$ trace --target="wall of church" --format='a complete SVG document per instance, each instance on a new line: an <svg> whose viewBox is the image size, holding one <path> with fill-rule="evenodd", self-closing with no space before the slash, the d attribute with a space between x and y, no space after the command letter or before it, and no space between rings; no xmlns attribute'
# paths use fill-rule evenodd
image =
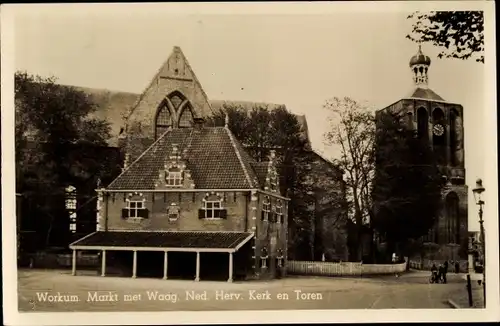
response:
<svg viewBox="0 0 500 326"><path fill-rule="evenodd" d="M337 167L315 155L312 161L311 175L314 183L316 228L314 246L315 244L315 260L322 260L324 254L326 261L348 261L347 222L348 216L347 212L345 183L341 172Z"/></svg>
<svg viewBox="0 0 500 326"><path fill-rule="evenodd" d="M452 185L447 188L443 194L443 206L438 220L434 228L429 231L429 235L423 239L425 242L436 244L427 248L423 254L423 258L431 260L460 259L467 260L468 246L468 204L467 200L468 186ZM455 221L455 215L447 206L447 202L446 197L455 194L458 196L458 217Z"/></svg>

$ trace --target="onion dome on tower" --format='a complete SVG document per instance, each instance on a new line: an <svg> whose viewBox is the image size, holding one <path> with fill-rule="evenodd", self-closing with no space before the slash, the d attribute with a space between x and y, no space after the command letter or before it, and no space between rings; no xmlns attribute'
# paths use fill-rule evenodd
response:
<svg viewBox="0 0 500 326"><path fill-rule="evenodd" d="M422 87L426 88L428 85L428 69L431 63L431 59L427 56L422 53L421 47L419 44L419 48L417 54L413 56L410 60L409 65L412 70L413 74L414 81L417 87Z"/></svg>

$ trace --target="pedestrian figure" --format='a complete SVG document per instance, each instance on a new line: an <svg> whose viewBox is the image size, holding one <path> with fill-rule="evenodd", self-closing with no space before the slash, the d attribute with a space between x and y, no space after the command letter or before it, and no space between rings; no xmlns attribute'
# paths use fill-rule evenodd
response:
<svg viewBox="0 0 500 326"><path fill-rule="evenodd" d="M434 262L431 268L431 283L435 283L439 282L438 274L438 270Z"/></svg>
<svg viewBox="0 0 500 326"><path fill-rule="evenodd" d="M443 281L446 285L447 281L446 276L447 276L448 268L449 266L448 261L445 261L443 265L444 265L444 272L443 277Z"/></svg>
<svg viewBox="0 0 500 326"><path fill-rule="evenodd" d="M443 281L444 283L444 265L442 264L440 264L438 270L438 279L439 281Z"/></svg>

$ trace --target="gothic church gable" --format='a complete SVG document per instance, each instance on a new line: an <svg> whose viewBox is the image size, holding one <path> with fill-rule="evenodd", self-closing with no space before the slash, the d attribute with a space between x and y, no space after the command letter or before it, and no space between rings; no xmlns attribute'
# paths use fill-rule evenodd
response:
<svg viewBox="0 0 500 326"><path fill-rule="evenodd" d="M124 135L127 139L127 150L134 158L170 127L192 127L194 119L206 117L212 115L212 110L206 94L183 53L179 47L174 47L173 52L161 67L148 86L131 109L126 120L126 129ZM140 151L131 150L131 145Z"/></svg>

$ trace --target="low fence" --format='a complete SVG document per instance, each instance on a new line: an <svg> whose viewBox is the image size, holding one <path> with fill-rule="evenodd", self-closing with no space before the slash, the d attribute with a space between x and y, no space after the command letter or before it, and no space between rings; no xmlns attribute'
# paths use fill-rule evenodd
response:
<svg viewBox="0 0 500 326"><path fill-rule="evenodd" d="M365 264L358 262L342 262L338 263L328 262L306 261L292 261L287 261L287 270L288 274L305 275L343 276L353 276L376 275L403 273L406 269L406 263L394 264Z"/></svg>
<svg viewBox="0 0 500 326"><path fill-rule="evenodd" d="M411 259L409 262L410 268L420 270L431 270L431 268L433 264L437 267L439 267L439 265L444 263L444 260L432 260L428 259L420 260L415 260ZM466 260L459 260L458 263L458 271L462 273L467 273L468 271L468 261ZM452 264L451 260L449 263L448 271L451 272L455 272L455 265L456 261Z"/></svg>
<svg viewBox="0 0 500 326"><path fill-rule="evenodd" d="M33 254L26 254L22 256L19 262L20 267L39 268L67 268L72 266L72 254L58 253L50 253L38 252ZM87 254L79 253L76 258L76 263L78 267L83 268L92 268L100 266L100 257L96 254Z"/></svg>

